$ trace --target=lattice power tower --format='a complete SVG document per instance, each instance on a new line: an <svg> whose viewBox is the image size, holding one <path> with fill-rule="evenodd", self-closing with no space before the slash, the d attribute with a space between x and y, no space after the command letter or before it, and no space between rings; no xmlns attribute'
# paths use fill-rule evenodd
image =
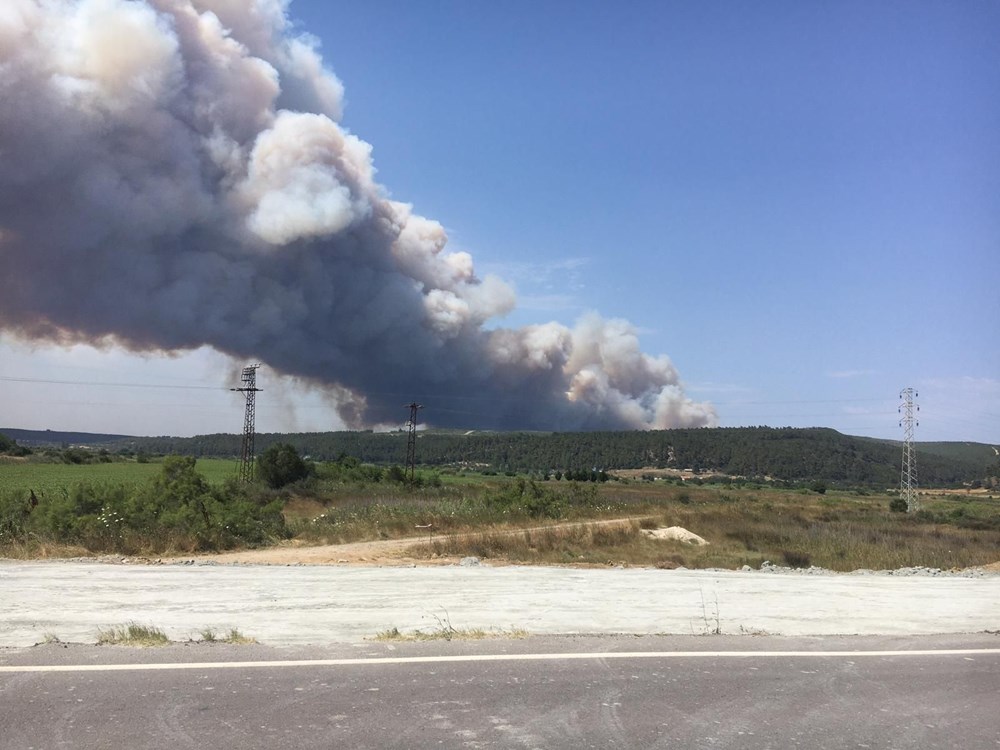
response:
<svg viewBox="0 0 1000 750"><path fill-rule="evenodd" d="M415 468L416 434L417 418L417 412L424 407L416 402L413 402L405 406L410 409L410 417L407 423L408 433L406 474L407 478L410 483L414 482Z"/></svg>
<svg viewBox="0 0 1000 750"><path fill-rule="evenodd" d="M908 512L914 512L918 510L917 485L917 471L915 454L913 445L914 433L914 426L919 424L914 415L919 411L919 406L914 402L918 394L913 387L908 387L899 392L902 403L898 409L902 416L899 423L904 429L904 437L902 461L900 484L900 496L906 503Z"/></svg>
<svg viewBox="0 0 1000 750"><path fill-rule="evenodd" d="M255 452L255 394L261 390L256 387L256 371L261 365L255 364L243 368L241 380L242 386L231 390L244 393L246 400L244 427L238 476L239 481L246 483L252 482L254 478Z"/></svg>

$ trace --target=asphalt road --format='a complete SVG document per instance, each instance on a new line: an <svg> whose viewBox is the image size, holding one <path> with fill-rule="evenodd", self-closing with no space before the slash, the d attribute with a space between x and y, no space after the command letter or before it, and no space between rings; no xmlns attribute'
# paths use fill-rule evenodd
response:
<svg viewBox="0 0 1000 750"><path fill-rule="evenodd" d="M513 641L383 644L291 649L197 645L141 650L114 647L58 646L0 650L0 749L7 750L38 748L165 748L268 749L353 748L958 748L1000 748L1000 636L986 635L889 638L656 637L540 638Z"/></svg>

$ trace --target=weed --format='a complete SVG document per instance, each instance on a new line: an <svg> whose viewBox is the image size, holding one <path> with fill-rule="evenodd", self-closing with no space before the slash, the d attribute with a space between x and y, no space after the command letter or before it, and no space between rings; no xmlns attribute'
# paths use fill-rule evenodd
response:
<svg viewBox="0 0 1000 750"><path fill-rule="evenodd" d="M232 644L243 645L253 644L257 643L256 639L245 635L235 628L231 628L222 640L226 643Z"/></svg>
<svg viewBox="0 0 1000 750"><path fill-rule="evenodd" d="M394 627L379 632L371 639L377 641L400 642L447 640L522 639L528 637L529 633L525 630L520 628L503 629L499 628L481 629L483 628L436 630L423 631L419 629L407 632L403 632Z"/></svg>
<svg viewBox="0 0 1000 750"><path fill-rule="evenodd" d="M134 622L130 622L121 626L114 626L107 629L99 629L98 634L97 645L116 645L146 647L167 645L170 641L164 632L156 627L141 625Z"/></svg>
<svg viewBox="0 0 1000 750"><path fill-rule="evenodd" d="M220 636L213 628L205 628L199 632L201 642L209 643L223 643L240 645L253 644L257 643L256 639L245 635L235 628L231 628L228 632Z"/></svg>
<svg viewBox="0 0 1000 750"><path fill-rule="evenodd" d="M200 641L208 643L213 643L219 641L216 632L211 628L207 628L200 631Z"/></svg>
<svg viewBox="0 0 1000 750"><path fill-rule="evenodd" d="M703 620L706 634L719 635L722 633L717 592L714 596L714 610L711 614L711 621L705 600L704 591L700 589L703 615Z"/></svg>

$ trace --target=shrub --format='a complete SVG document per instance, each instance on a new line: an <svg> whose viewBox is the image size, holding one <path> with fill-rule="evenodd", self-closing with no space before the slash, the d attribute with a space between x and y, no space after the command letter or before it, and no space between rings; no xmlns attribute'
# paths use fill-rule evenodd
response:
<svg viewBox="0 0 1000 750"><path fill-rule="evenodd" d="M503 488L485 496L482 502L489 508L507 514L521 514L536 518L560 518L564 513L567 502L563 494L555 490L523 478L519 478ZM570 491L575 491L571 486Z"/></svg>
<svg viewBox="0 0 1000 750"><path fill-rule="evenodd" d="M10 455L16 457L22 457L33 453L29 448L18 445L16 441L0 432L0 454Z"/></svg>
<svg viewBox="0 0 1000 750"><path fill-rule="evenodd" d="M894 497L889 504L889 508L891 512L900 512L905 513L908 509L907 501L901 497Z"/></svg>
<svg viewBox="0 0 1000 750"><path fill-rule="evenodd" d="M388 481L403 484L406 480L406 474L400 466L396 465L392 465L385 471L385 479Z"/></svg>
<svg viewBox="0 0 1000 750"><path fill-rule="evenodd" d="M257 476L273 489L277 489L306 478L311 474L310 467L299 455L295 448L287 443L276 443L268 448L257 460Z"/></svg>
<svg viewBox="0 0 1000 750"><path fill-rule="evenodd" d="M782 553L786 565L793 568L804 568L809 567L811 560L809 553L791 550L783 550Z"/></svg>
<svg viewBox="0 0 1000 750"><path fill-rule="evenodd" d="M0 497L0 529L6 530L0 541L14 541L31 532L54 542L79 544L94 552L116 552L132 554L137 552L172 549L220 549L240 545L258 545L285 534L280 502L250 494L252 490L232 480L221 486L212 486L195 470L195 458L173 456L165 459L160 474L144 486L78 484L72 488L43 497L30 516L7 496Z"/></svg>
<svg viewBox="0 0 1000 750"><path fill-rule="evenodd" d="M0 543L15 541L19 540L23 537L25 529L32 508L29 498L18 492L7 491L0 494Z"/></svg>

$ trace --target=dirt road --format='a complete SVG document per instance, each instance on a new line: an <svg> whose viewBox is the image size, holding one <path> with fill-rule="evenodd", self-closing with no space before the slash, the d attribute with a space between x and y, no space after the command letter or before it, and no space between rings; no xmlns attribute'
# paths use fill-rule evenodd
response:
<svg viewBox="0 0 1000 750"><path fill-rule="evenodd" d="M436 539L478 536L478 533L455 535L430 534L402 539L381 540L332 545L310 546L292 543L269 548L184 557L200 563L278 565L302 564L311 565L348 564L404 565L439 565L454 564L458 559L454 557L416 557L406 554L408 550L421 545L425 545ZM542 525L524 529L488 530L493 534L520 534L526 531L557 530L588 526L621 526L644 520L645 516L627 518Z"/></svg>

